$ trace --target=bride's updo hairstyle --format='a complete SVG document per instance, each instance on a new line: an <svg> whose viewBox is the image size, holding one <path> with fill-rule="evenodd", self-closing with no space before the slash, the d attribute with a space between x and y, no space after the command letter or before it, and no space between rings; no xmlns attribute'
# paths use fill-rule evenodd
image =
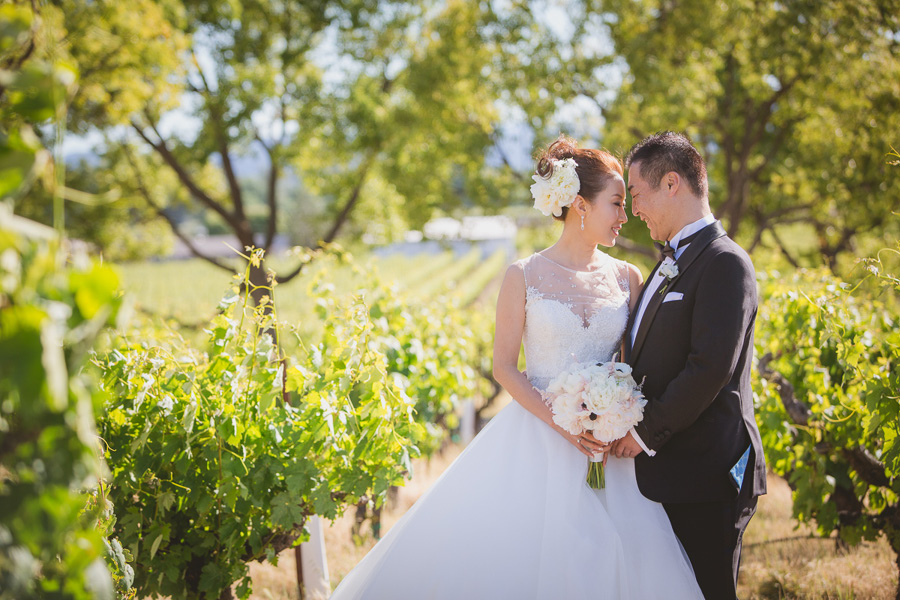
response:
<svg viewBox="0 0 900 600"><path fill-rule="evenodd" d="M554 166L553 161L561 161L571 158L577 163L576 170L580 184L579 194L588 202L592 202L611 180L617 176L623 179L624 173L622 165L616 157L605 150L591 149L579 149L576 140L562 133L556 140L545 149L540 152L535 173L548 180L553 173ZM565 221L569 207L565 205L560 216L553 217L560 221Z"/></svg>

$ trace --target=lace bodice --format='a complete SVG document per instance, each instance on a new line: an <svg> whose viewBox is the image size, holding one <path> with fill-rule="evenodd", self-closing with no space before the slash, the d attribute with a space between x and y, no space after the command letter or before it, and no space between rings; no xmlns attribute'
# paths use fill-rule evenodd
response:
<svg viewBox="0 0 900 600"><path fill-rule="evenodd" d="M525 276L526 290L524 341L527 374L532 385L541 390L545 389L551 379L574 363L609 361L617 351L629 316L629 290L627 264L598 251L599 264L593 271L578 271L567 268L538 253L520 261Z"/></svg>

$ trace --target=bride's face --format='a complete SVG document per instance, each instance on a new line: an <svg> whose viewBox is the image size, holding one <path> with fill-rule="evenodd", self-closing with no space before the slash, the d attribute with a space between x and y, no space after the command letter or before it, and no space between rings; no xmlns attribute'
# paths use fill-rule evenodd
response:
<svg viewBox="0 0 900 600"><path fill-rule="evenodd" d="M606 247L614 246L622 226L628 219L626 212L626 189L624 181L617 175L597 196L593 202L585 203L584 235L594 242Z"/></svg>

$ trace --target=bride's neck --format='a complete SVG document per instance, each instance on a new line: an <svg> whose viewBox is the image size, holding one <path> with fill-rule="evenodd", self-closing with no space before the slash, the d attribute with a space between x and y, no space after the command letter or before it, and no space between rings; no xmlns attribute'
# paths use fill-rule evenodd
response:
<svg viewBox="0 0 900 600"><path fill-rule="evenodd" d="M547 250L555 255L558 261L565 266L573 267L577 269L587 267L593 262L596 255L597 246L591 244L580 235L580 232L572 232L565 229L564 230L558 241Z"/></svg>

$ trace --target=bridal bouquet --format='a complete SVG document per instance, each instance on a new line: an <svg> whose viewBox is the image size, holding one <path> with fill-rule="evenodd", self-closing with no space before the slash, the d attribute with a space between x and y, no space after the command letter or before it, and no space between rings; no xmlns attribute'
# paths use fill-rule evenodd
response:
<svg viewBox="0 0 900 600"><path fill-rule="evenodd" d="M607 443L625 436L643 417L643 409L647 402L633 378L631 367L624 363L615 362L615 356L613 361L597 365L576 365L560 374L551 381L544 394L545 399L549 400L554 422L571 434L578 435L590 431L597 440ZM588 478L591 487L599 489L604 485L601 453L591 460Z"/></svg>

